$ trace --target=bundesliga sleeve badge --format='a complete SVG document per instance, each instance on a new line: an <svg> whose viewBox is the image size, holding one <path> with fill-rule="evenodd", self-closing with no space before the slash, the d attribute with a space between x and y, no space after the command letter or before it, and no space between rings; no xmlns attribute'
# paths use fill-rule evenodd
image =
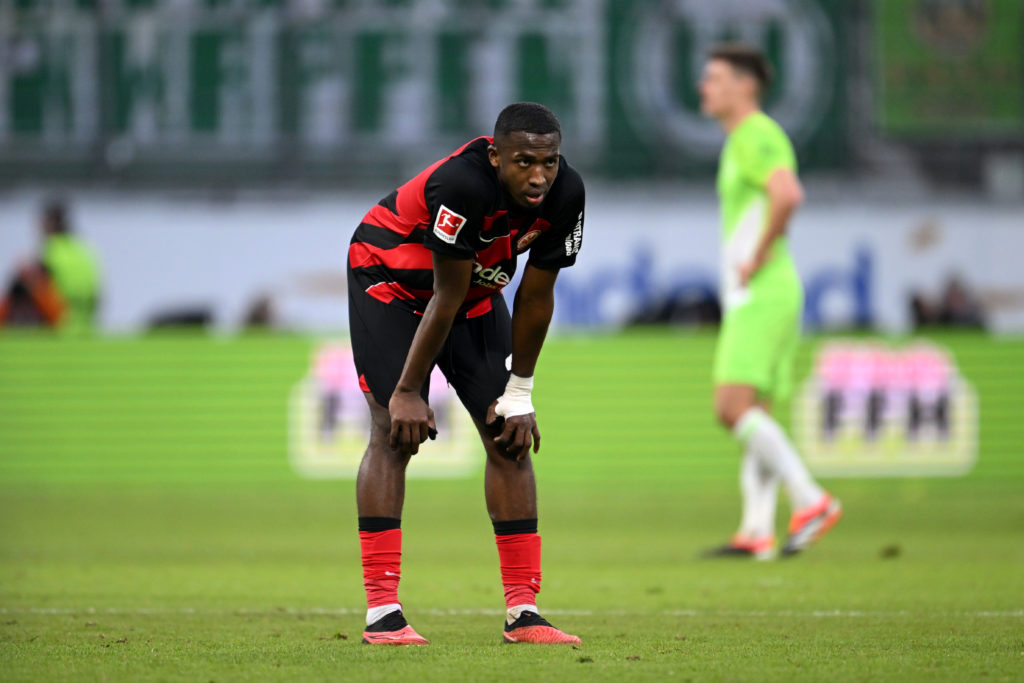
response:
<svg viewBox="0 0 1024 683"><path fill-rule="evenodd" d="M435 235L444 242L450 244L455 244L458 234L467 222L465 217L451 210L442 204L439 210L433 227L433 231Z"/></svg>

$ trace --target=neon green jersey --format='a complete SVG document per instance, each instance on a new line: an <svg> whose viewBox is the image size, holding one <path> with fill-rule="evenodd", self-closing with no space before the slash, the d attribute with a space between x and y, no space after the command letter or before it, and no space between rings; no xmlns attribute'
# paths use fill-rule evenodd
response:
<svg viewBox="0 0 1024 683"><path fill-rule="evenodd" d="M63 330L71 332L80 332L88 330L93 327L99 294L100 280L98 264L91 250L80 241L68 235L54 235L47 238L43 252L43 259L66 306L60 325Z"/></svg>
<svg viewBox="0 0 1024 683"><path fill-rule="evenodd" d="M730 134L721 153L717 181L717 189L721 204L723 236L722 263L722 300L726 311L754 300L802 299L802 288L784 236L774 242L765 263L752 279L747 288L739 287L738 267L751 259L768 222L768 200L765 186L772 173L779 169L796 170L796 159L791 143L779 125L762 112L755 112L743 120Z"/></svg>

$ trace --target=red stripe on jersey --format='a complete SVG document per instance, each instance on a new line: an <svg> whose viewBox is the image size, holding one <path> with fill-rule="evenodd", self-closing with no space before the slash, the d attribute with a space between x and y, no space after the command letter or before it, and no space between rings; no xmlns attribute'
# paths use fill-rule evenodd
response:
<svg viewBox="0 0 1024 683"><path fill-rule="evenodd" d="M396 202L397 215L378 203L364 217L363 222L390 230L406 236L419 226L424 226L430 223L431 217L427 207L424 189L427 181L437 168L446 162L462 153L466 148L482 138L477 138L466 143L446 157L430 165L406 183L398 188ZM492 142L491 138L485 138L488 142Z"/></svg>
<svg viewBox="0 0 1024 683"><path fill-rule="evenodd" d="M372 225L393 231L404 236L408 236L417 225L414 223L410 224L402 220L400 216L397 216L387 208L379 204L372 207L363 218L363 222Z"/></svg>
<svg viewBox="0 0 1024 683"><path fill-rule="evenodd" d="M492 311L493 307L491 298L486 298L473 305L470 309L466 311L465 316L468 319L478 317L486 314Z"/></svg>
<svg viewBox="0 0 1024 683"><path fill-rule="evenodd" d="M481 229L481 233L489 231L492 227L495 221L508 213L508 210L497 210L494 214L483 218L483 224Z"/></svg>
<svg viewBox="0 0 1024 683"><path fill-rule="evenodd" d="M400 299L407 300L415 298L413 294L396 282L382 282L367 288L366 293L384 303L390 303L396 299Z"/></svg>
<svg viewBox="0 0 1024 683"><path fill-rule="evenodd" d="M423 244L424 230L429 228L432 219L425 194L426 185L441 166L459 156L471 154L468 173L489 173L486 162L487 146L492 139L484 137L470 141L446 157L430 165L368 211L349 248L349 265L357 286L381 302L398 305L420 314L433 295L433 253ZM498 199L486 198L492 215L481 215L481 240L472 246L481 249L474 254L474 275L459 315L478 316L492 310L491 297L510 282L515 269L516 254L520 251L517 241L526 232L522 229L536 221L546 228L548 222L525 216L517 216L494 206ZM504 234L506 219L511 234Z"/></svg>
<svg viewBox="0 0 1024 683"><path fill-rule="evenodd" d="M506 235L495 239L486 249L477 252L475 261L485 268L489 267L503 260L511 258L512 253L511 246L512 235Z"/></svg>
<svg viewBox="0 0 1024 683"><path fill-rule="evenodd" d="M434 294L433 290L423 290L409 287L405 290L411 293L420 300L427 302L432 298Z"/></svg>
<svg viewBox="0 0 1024 683"><path fill-rule="evenodd" d="M377 265L383 265L390 269L433 269L432 253L419 244L402 244L390 249L385 249L365 243L352 243L349 249L349 259L351 267L356 268Z"/></svg>
<svg viewBox="0 0 1024 683"><path fill-rule="evenodd" d="M359 385L361 390L365 393L371 393L371 391L366 380L365 374L360 374L359 378Z"/></svg>

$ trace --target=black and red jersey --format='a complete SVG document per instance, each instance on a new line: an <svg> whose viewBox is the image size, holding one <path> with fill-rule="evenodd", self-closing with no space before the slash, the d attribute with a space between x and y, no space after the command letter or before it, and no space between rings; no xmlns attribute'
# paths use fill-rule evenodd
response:
<svg viewBox="0 0 1024 683"><path fill-rule="evenodd" d="M474 260L474 274L461 311L469 318L491 311L491 298L510 282L516 270L518 254L529 251L528 263L541 269L555 270L573 265L581 245L584 216L585 192L581 176L560 156L559 171L541 206L536 211L518 207L507 197L488 158L489 137L479 137L434 164L390 194L368 212L354 234L349 247L350 282L382 302L399 305L421 314L433 294L432 252Z"/></svg>

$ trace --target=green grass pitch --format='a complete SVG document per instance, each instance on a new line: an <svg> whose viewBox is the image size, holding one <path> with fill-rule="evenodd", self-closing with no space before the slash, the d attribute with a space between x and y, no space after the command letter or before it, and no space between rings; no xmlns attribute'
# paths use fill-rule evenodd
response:
<svg viewBox="0 0 1024 683"><path fill-rule="evenodd" d="M429 647L396 649L360 646L363 607L352 481L301 481L288 468L285 451L286 395L307 365L310 341L283 337L218 340L166 337L98 342L10 337L0 340L0 675L3 681L550 680L1021 680L1024 676L1024 429L1020 406L1024 343L961 337L944 338L981 400L980 459L970 476L950 479L833 479L825 484L844 500L847 516L822 544L796 560L761 563L701 561L696 554L731 533L738 514L737 448L710 420L708 378L713 336L654 333L551 340L542 357L535 396L545 443L538 457L545 576L539 604L555 624L584 638L579 649L501 645L502 600L493 538L483 504L481 475L450 481L411 480L406 503L402 598L412 624L433 642ZM800 356L805 373L814 340Z"/></svg>

